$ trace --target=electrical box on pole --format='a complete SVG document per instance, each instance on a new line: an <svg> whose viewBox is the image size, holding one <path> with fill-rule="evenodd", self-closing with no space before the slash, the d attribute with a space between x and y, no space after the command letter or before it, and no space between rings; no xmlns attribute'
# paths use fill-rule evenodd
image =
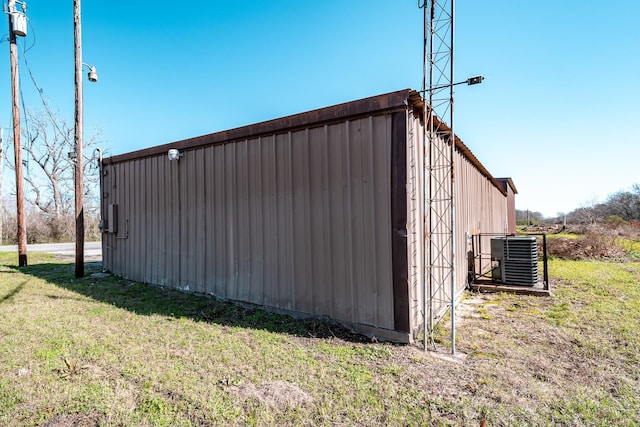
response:
<svg viewBox="0 0 640 427"><path fill-rule="evenodd" d="M12 12L11 15L11 30L16 36L25 37L27 34L27 23L26 14L19 12Z"/></svg>
<svg viewBox="0 0 640 427"><path fill-rule="evenodd" d="M26 37L27 33L27 20L26 13L27 7L26 2L18 1L9 1L8 12L6 9L5 12L9 15L10 29L11 33L16 36L21 37ZM16 4L21 6L22 12L16 9Z"/></svg>

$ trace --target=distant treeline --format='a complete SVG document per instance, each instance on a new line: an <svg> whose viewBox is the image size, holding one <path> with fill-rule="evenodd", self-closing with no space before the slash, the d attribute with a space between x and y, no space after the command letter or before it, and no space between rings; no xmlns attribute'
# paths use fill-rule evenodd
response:
<svg viewBox="0 0 640 427"><path fill-rule="evenodd" d="M593 204L589 206L580 207L566 214L561 214L557 217L551 218L546 218L539 212L535 212L524 210L516 210L516 220L519 225L531 225L543 223L560 223L564 222L572 224L597 223L604 223L619 224L632 221L640 221L640 184L634 184L630 191L620 191L608 196L605 202Z"/></svg>

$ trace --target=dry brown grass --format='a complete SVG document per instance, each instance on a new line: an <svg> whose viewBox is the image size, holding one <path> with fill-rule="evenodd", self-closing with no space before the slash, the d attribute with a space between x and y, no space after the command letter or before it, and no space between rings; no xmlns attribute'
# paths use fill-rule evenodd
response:
<svg viewBox="0 0 640 427"><path fill-rule="evenodd" d="M638 259L640 248L640 223L634 222L621 224L590 224L572 225L561 229L556 227L536 230L537 232L547 232L547 248L549 256L565 259L578 260L596 259L621 261Z"/></svg>
<svg viewBox="0 0 640 427"><path fill-rule="evenodd" d="M566 259L580 260L589 259L620 259L624 257L625 253L623 249L616 243L616 239L613 235L594 232L587 232L589 233L574 238L560 237L555 237L547 239L547 248L549 256L554 256Z"/></svg>

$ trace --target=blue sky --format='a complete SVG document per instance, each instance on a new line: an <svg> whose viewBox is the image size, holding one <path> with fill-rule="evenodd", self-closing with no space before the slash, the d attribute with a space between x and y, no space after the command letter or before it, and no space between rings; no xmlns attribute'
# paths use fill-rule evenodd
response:
<svg viewBox="0 0 640 427"><path fill-rule="evenodd" d="M420 89L422 78L422 13L415 0L238 1L234 0L195 0L180 2L138 0L130 3L83 1L83 61L96 66L101 81L84 85L85 138L97 127L103 129L103 149L111 154L117 154L406 88ZM634 0L545 2L502 0L486 2L460 0L456 1L456 81L481 73L486 79L482 85L456 87L456 132L495 177L512 176L518 190L517 209L532 209L551 216L594 202L640 181L640 138L637 131L640 65L640 2ZM51 106L73 122L73 1L28 1L29 35L20 41L19 50ZM11 115L8 42L0 43L0 98L0 126L10 127ZM39 109L42 102L21 58L21 83L25 104ZM23 56L23 45L30 48Z"/></svg>

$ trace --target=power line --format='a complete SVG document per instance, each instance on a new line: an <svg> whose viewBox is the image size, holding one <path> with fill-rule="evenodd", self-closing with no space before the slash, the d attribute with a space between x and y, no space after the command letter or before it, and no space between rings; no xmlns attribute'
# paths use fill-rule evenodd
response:
<svg viewBox="0 0 640 427"><path fill-rule="evenodd" d="M54 116L54 115L49 106L49 104L44 96L44 91L38 84L29 65L26 53L33 48L36 44L35 39L35 30L34 32L34 41L31 46L27 50L26 43L23 46L23 61L28 72L32 82L38 93L45 109L45 111L49 117L50 120L61 136L65 137L65 133L58 127L57 121ZM23 107L26 121L26 110L23 103ZM32 31L34 26L30 25Z"/></svg>

